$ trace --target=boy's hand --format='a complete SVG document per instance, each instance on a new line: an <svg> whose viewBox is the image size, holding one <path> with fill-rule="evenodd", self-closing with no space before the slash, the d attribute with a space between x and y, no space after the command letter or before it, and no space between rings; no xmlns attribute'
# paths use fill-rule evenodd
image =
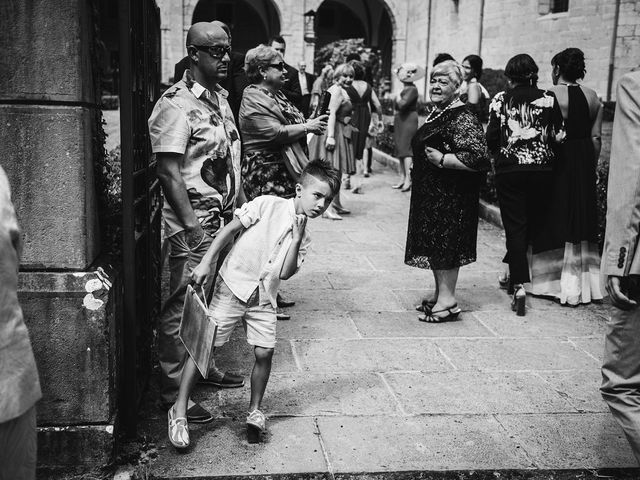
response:
<svg viewBox="0 0 640 480"><path fill-rule="evenodd" d="M303 214L297 214L294 219L292 230L293 241L300 241L304 233L307 221L307 216Z"/></svg>
<svg viewBox="0 0 640 480"><path fill-rule="evenodd" d="M196 266L193 271L191 275L191 279L194 284L199 286L203 284L206 280L209 275L212 267L208 264L202 262Z"/></svg>

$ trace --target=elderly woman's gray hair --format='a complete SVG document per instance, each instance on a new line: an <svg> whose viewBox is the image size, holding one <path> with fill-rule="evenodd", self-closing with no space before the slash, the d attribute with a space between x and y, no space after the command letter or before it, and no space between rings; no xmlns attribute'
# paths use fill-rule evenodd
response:
<svg viewBox="0 0 640 480"><path fill-rule="evenodd" d="M334 69L333 76L334 81L337 81L341 76L345 76L349 75L354 76L354 68L348 63L344 63L339 65Z"/></svg>
<svg viewBox="0 0 640 480"><path fill-rule="evenodd" d="M270 64L282 61L280 53L273 48L269 46L262 44L248 51L245 56L245 64L244 68L249 81L254 84L258 83L263 80L263 75L261 69L266 70Z"/></svg>
<svg viewBox="0 0 640 480"><path fill-rule="evenodd" d="M431 69L430 80L437 76L445 75L458 87L461 85L464 79L464 75L462 67L459 63L453 60L448 60L437 64Z"/></svg>

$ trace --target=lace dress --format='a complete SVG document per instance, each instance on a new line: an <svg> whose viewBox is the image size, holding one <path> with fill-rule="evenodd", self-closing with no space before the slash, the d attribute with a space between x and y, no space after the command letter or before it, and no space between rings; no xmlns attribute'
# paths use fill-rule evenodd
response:
<svg viewBox="0 0 640 480"><path fill-rule="evenodd" d="M406 264L415 267L436 270L448 270L474 262L476 258L479 192L485 177L484 172L490 166L483 129L476 116L462 106L447 111L436 119L423 125L417 132L412 141L414 164L412 172L412 186L405 259ZM461 162L479 172L473 172L437 167L426 159L425 147L432 147L444 153L454 153Z"/></svg>

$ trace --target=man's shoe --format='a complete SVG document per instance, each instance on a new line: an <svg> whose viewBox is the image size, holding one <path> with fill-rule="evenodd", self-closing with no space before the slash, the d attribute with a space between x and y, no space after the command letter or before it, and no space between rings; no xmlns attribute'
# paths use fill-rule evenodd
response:
<svg viewBox="0 0 640 480"><path fill-rule="evenodd" d="M187 422L192 423L208 423L212 421L213 417L210 412L205 409L199 404L195 403L191 408L187 409Z"/></svg>
<svg viewBox="0 0 640 480"><path fill-rule="evenodd" d="M286 300L279 295L277 297L277 306L280 308L285 308L294 306L296 302L294 301L290 301Z"/></svg>
<svg viewBox="0 0 640 480"><path fill-rule="evenodd" d="M289 314L283 313L279 312L281 313L277 313L276 316L277 320L282 321L290 320L291 316Z"/></svg>
<svg viewBox="0 0 640 480"><path fill-rule="evenodd" d="M243 387L245 382L243 376L237 375L227 372L225 372L222 378L211 377L207 378L201 378L199 383L214 386L220 388L236 388Z"/></svg>

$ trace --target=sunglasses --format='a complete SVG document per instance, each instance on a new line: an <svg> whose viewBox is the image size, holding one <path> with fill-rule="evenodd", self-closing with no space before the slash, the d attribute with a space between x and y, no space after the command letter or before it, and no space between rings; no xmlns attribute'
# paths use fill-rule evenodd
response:
<svg viewBox="0 0 640 480"><path fill-rule="evenodd" d="M267 65L270 67L277 69L281 71L285 71L286 69L285 63L284 62L280 62L278 63L274 63Z"/></svg>
<svg viewBox="0 0 640 480"><path fill-rule="evenodd" d="M209 46L191 45L193 47L199 50L206 51L212 57L217 59L221 59L225 57L225 55L230 55L232 50L231 46L223 46L217 45L213 46Z"/></svg>

